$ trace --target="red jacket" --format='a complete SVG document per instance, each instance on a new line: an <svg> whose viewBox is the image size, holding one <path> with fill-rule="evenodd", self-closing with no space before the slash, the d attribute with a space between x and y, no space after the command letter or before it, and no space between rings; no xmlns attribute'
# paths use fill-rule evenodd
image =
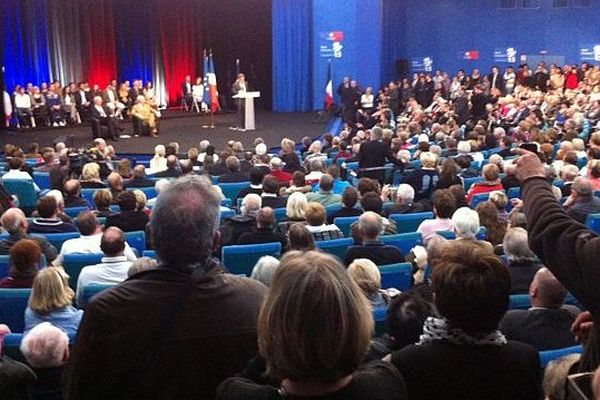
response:
<svg viewBox="0 0 600 400"><path fill-rule="evenodd" d="M281 171L271 171L270 175L274 176L278 181L282 183L289 184L292 178L292 174L291 173L280 170Z"/></svg>
<svg viewBox="0 0 600 400"><path fill-rule="evenodd" d="M499 182L495 184L491 184L485 181L483 182L479 182L474 184L470 189L467 195L467 201L470 205L472 199L474 195L492 192L493 191L504 191L503 185Z"/></svg>

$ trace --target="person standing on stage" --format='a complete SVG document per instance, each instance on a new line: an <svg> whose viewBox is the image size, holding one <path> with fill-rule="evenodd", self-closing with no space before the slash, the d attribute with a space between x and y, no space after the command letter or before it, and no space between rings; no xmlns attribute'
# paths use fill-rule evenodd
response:
<svg viewBox="0 0 600 400"><path fill-rule="evenodd" d="M243 73L239 73L236 80L232 86L232 93L234 96L241 93L245 93L248 89L248 85ZM236 105L238 109L238 124L237 128L241 130L245 130L245 100L240 98L236 100Z"/></svg>
<svg viewBox="0 0 600 400"><path fill-rule="evenodd" d="M186 105L186 109L191 111L192 110L193 100L193 85L191 81L191 75L186 75L185 80L182 84L183 99Z"/></svg>
<svg viewBox="0 0 600 400"><path fill-rule="evenodd" d="M149 125L150 132L153 137L158 137L157 124L157 118L160 117L160 112L154 109L150 104L146 102L146 99L142 94L137 97L136 103L133 107L131 112L132 116L139 118L143 123Z"/></svg>

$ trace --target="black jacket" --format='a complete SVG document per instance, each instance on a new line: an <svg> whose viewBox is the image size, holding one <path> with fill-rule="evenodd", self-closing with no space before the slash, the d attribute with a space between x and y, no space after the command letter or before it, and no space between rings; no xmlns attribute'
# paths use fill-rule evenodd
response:
<svg viewBox="0 0 600 400"><path fill-rule="evenodd" d="M274 231L272 228L256 228L252 230L241 234L236 244L257 244L266 243L277 242L281 243L283 249L286 244L286 236L282 233Z"/></svg>
<svg viewBox="0 0 600 400"><path fill-rule="evenodd" d="M233 172L229 171L229 172L219 176L219 183L229 183L244 182L249 181L249 177L248 173L240 171L237 171Z"/></svg>
<svg viewBox="0 0 600 400"><path fill-rule="evenodd" d="M255 225L255 219L253 216L241 215L236 215L226 219L223 223L220 228L221 238L221 242L222 246L231 245L236 244L239 238L243 233L251 231Z"/></svg>
<svg viewBox="0 0 600 400"><path fill-rule="evenodd" d="M362 258L366 258L372 261L378 266L405 262L404 256L400 250L394 246L382 244L378 242L376 243L372 243L361 245L354 245L349 247L346 252L344 258L344 262L346 266L350 265L355 259Z"/></svg>
<svg viewBox="0 0 600 400"><path fill-rule="evenodd" d="M522 260L510 261L507 266L511 276L511 294L527 294L531 283L536 272L544 266L532 260Z"/></svg>
<svg viewBox="0 0 600 400"><path fill-rule="evenodd" d="M109 227L114 226L120 228L123 232L141 231L145 231L146 226L149 222L149 218L144 212L140 211L121 211L120 213L107 217L105 227Z"/></svg>
<svg viewBox="0 0 600 400"><path fill-rule="evenodd" d="M130 179L125 182L125 187L128 188L152 187L154 187L154 186L156 182L155 180L144 177L145 178L139 178L135 177Z"/></svg>

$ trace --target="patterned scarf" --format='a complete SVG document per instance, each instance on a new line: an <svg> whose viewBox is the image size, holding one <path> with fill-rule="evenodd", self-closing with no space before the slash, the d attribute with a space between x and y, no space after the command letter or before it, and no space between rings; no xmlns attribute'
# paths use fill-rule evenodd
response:
<svg viewBox="0 0 600 400"><path fill-rule="evenodd" d="M496 330L490 333L473 336L469 335L459 328L451 327L445 318L439 318L429 317L425 322L423 329L423 333L420 337L418 345L435 342L439 342L462 345L492 345L501 346L507 344L507 339L500 331Z"/></svg>

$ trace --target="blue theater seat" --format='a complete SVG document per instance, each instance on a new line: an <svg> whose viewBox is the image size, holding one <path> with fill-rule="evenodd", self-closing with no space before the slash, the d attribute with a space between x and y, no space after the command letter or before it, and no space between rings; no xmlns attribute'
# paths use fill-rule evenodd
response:
<svg viewBox="0 0 600 400"><path fill-rule="evenodd" d="M483 181L483 178L481 177L473 177L471 178L464 178L463 181L463 185L466 193L470 189L473 184Z"/></svg>
<svg viewBox="0 0 600 400"><path fill-rule="evenodd" d="M70 232L66 233L59 233L45 234L43 235L48 241L51 244L60 252L63 243L67 240L80 237L80 234L77 232Z"/></svg>
<svg viewBox="0 0 600 400"><path fill-rule="evenodd" d="M8 272L10 267L10 256L8 255L0 255L0 279L4 278L4 277L8 276Z"/></svg>
<svg viewBox="0 0 600 400"><path fill-rule="evenodd" d="M396 224L398 234L399 233L406 233L415 232L421 223L426 220L435 218L432 212L419 212L421 213L397 214L393 214L389 216L389 219L394 221Z"/></svg>
<svg viewBox="0 0 600 400"><path fill-rule="evenodd" d="M489 200L489 196L490 194L489 192L487 193L483 193L474 195L471 200L470 206L474 209L476 208L478 204L482 203Z"/></svg>
<svg viewBox="0 0 600 400"><path fill-rule="evenodd" d="M352 238L342 238L333 240L317 241L316 243L317 247L327 253L338 257L343 260L345 253L349 246L352 246L354 243Z"/></svg>
<svg viewBox="0 0 600 400"><path fill-rule="evenodd" d="M154 259L156 259L156 254L155 250L147 250L142 253L143 258L144 257L148 257Z"/></svg>
<svg viewBox="0 0 600 400"><path fill-rule="evenodd" d="M50 181L49 172L35 171L33 173L33 179L40 189L41 190L45 190L50 189Z"/></svg>
<svg viewBox="0 0 600 400"><path fill-rule="evenodd" d="M250 186L250 182L237 182L233 183L219 183L218 185L221 189L225 197L232 200L236 198L241 190Z"/></svg>
<svg viewBox="0 0 600 400"><path fill-rule="evenodd" d="M19 332L23 332L24 328L24 312L27 307L29 298L31 293L31 289L0 289L0 322L9 326L12 332L18 333Z"/></svg>
<svg viewBox="0 0 600 400"><path fill-rule="evenodd" d="M382 335L388 331L387 316L387 308L383 307L380 307L373 309L372 313L375 324L375 336Z"/></svg>
<svg viewBox="0 0 600 400"><path fill-rule="evenodd" d="M351 217L338 217L333 220L334 224L341 230L345 237L350 235L350 227L353 223L358 221L359 217L360 216L355 216Z"/></svg>
<svg viewBox="0 0 600 400"><path fill-rule="evenodd" d="M146 249L146 236L144 231L134 231L130 232L125 232L125 238L130 247L136 250L138 256L142 254Z"/></svg>
<svg viewBox="0 0 600 400"><path fill-rule="evenodd" d="M89 209L89 207L85 206L87 207L69 207L64 209L65 215L66 213L69 217L74 219L75 218L82 212L90 210Z"/></svg>
<svg viewBox="0 0 600 400"><path fill-rule="evenodd" d="M74 290L76 289L78 278L82 269L87 266L91 265L100 264L103 254L99 253L97 254L65 254L63 261L63 266L65 271L69 276L69 286Z"/></svg>
<svg viewBox="0 0 600 400"><path fill-rule="evenodd" d="M379 237L380 241L385 244L394 246L398 248L405 255L407 255L413 247L417 246L422 244L422 235L417 232L413 232L409 233L404 233L392 235L383 235Z"/></svg>
<svg viewBox="0 0 600 400"><path fill-rule="evenodd" d="M413 281L412 274L412 263L396 263L398 264L380 265L379 269L381 276L381 285L382 289L395 288L402 291L410 289Z"/></svg>
<svg viewBox="0 0 600 400"><path fill-rule="evenodd" d="M531 306L531 300L528 294L520 294L518 295L512 295L510 296L509 307L510 310L526 310L530 308Z"/></svg>
<svg viewBox="0 0 600 400"><path fill-rule="evenodd" d="M281 243L277 242L272 243L243 245L224 246L222 249L222 264L233 274L245 274L246 276L250 276L253 268L257 261L263 256L268 255L276 257L279 257L281 253Z"/></svg>
<svg viewBox="0 0 600 400"><path fill-rule="evenodd" d="M544 368L552 361L571 354L581 354L583 350L581 345L580 345L559 349L543 351L539 352L541 367Z"/></svg>
<svg viewBox="0 0 600 400"><path fill-rule="evenodd" d="M589 214L586 220L586 226L593 231L598 234L600 234L600 213L596 213L598 214Z"/></svg>
<svg viewBox="0 0 600 400"><path fill-rule="evenodd" d="M94 296L103 291L111 288L117 286L114 284L102 284L95 283L87 285L83 288L82 303L83 306L87 305L91 301Z"/></svg>
<svg viewBox="0 0 600 400"><path fill-rule="evenodd" d="M19 207L26 209L33 209L36 207L38 198L34 186L34 181L27 179L4 179L3 182L4 187L8 193L17 196L19 203Z"/></svg>

